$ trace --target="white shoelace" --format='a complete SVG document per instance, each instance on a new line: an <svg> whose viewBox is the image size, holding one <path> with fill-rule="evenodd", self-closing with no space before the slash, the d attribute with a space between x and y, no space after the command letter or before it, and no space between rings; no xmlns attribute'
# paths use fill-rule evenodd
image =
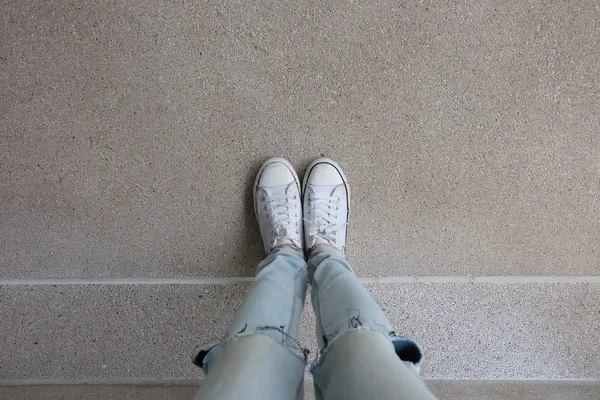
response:
<svg viewBox="0 0 600 400"><path fill-rule="evenodd" d="M339 229L343 228L346 224L339 225L336 223L339 210L340 199L338 196L336 199L328 198L322 198L309 196L308 200L308 204L314 214L310 220L304 219L308 226L308 234L312 241L309 247L314 246L316 239L320 238L335 246L336 243L336 234Z"/></svg>
<svg viewBox="0 0 600 400"><path fill-rule="evenodd" d="M285 194L283 195L271 195L263 197L265 210L269 207L272 211L272 216L270 237L272 242L272 247L284 244L293 244L300 248L300 243L298 239L300 234L298 224L292 221L292 217L298 217L297 195L293 194ZM294 233L293 238L290 237L290 233Z"/></svg>

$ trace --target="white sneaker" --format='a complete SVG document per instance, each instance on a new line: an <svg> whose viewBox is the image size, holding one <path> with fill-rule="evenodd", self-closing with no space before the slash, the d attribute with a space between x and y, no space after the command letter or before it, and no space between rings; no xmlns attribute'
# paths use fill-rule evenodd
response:
<svg viewBox="0 0 600 400"><path fill-rule="evenodd" d="M266 253L271 252L274 248L286 245L294 247L301 251L303 250L302 231L301 194L299 179L292 165L286 160L279 158L273 158L266 161L261 167L257 175L254 187L254 208Z"/></svg>
<svg viewBox="0 0 600 400"><path fill-rule="evenodd" d="M349 210L350 191L347 180L340 167L331 160L323 158L314 161L310 164L304 177L303 190L304 237L307 251L318 245L331 245L344 254L346 249L346 239Z"/></svg>

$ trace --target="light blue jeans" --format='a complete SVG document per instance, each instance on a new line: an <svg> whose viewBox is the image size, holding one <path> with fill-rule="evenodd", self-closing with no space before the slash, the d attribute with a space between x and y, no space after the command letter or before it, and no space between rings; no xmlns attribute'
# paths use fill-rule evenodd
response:
<svg viewBox="0 0 600 400"><path fill-rule="evenodd" d="M273 250L257 268L257 274L223 341L218 345L198 353L193 361L204 369L206 377L199 390L195 400L264 399L283 400L302 399L304 374L308 353L298 342L297 337L309 279L311 284L312 302L316 317L316 330L319 348L318 360L311 368L314 380L316 398L325 400L374 398L380 400L392 399L431 400L435 399L417 375L423 352L414 341L396 335L386 316L354 274L345 257L333 248L322 246L311 253L307 265L302 254L290 248L284 247Z"/></svg>

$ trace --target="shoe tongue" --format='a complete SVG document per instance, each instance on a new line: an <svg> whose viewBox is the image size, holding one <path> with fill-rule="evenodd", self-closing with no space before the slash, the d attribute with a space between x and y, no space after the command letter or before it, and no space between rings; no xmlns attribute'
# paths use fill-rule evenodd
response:
<svg viewBox="0 0 600 400"><path fill-rule="evenodd" d="M300 247L299 243L287 237L285 238L281 238L278 240L277 241L277 246L286 245L292 245L298 247Z"/></svg>
<svg viewBox="0 0 600 400"><path fill-rule="evenodd" d="M279 245L289 244L293 244L293 240L289 238L285 237L278 240Z"/></svg>

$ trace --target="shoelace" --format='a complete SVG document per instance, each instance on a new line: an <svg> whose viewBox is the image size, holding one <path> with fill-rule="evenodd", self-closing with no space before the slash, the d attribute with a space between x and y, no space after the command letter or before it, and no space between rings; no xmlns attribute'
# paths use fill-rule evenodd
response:
<svg viewBox="0 0 600 400"><path fill-rule="evenodd" d="M311 220L304 219L309 228L308 231L309 237L312 238L312 242L309 247L314 246L317 237L321 238L332 244L336 245L336 233L347 224L336 225L338 210L339 212L340 199L324 198L309 196L308 203L315 215L311 217Z"/></svg>
<svg viewBox="0 0 600 400"><path fill-rule="evenodd" d="M268 207L272 209L272 222L271 220L272 230L270 235L272 242L272 246L274 247L283 243L284 239L286 239L296 246L300 246L298 239L299 235L299 228L297 224L292 221L292 216L297 217L298 210L297 208L296 201L297 195L293 194L286 194L284 195L270 195L267 197L263 197L265 211ZM294 239L289 238L291 232L295 233Z"/></svg>

